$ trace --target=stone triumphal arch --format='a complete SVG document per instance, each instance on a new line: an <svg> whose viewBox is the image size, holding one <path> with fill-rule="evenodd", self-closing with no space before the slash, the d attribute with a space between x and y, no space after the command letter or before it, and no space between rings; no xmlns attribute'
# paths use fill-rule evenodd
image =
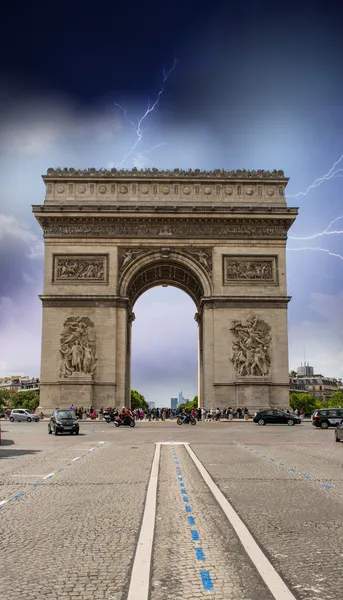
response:
<svg viewBox="0 0 343 600"><path fill-rule="evenodd" d="M285 190L288 180L281 171L160 171L156 169L141 171L50 169L43 178L46 188L45 203L32 209L44 232L45 246L44 292L42 296L43 314L41 374L41 409L45 411L75 403L85 407L130 404L131 329L135 301L144 291L156 285L174 285L188 293L194 301L199 332L199 399L201 404L208 407L229 405L255 407L288 406L288 354L286 268L285 252L288 229L296 218L297 209L286 207Z"/></svg>

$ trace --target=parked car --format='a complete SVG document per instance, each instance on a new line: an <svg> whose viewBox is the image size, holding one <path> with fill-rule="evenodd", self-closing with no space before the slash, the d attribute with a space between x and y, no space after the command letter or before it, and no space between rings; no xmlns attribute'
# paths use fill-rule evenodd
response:
<svg viewBox="0 0 343 600"><path fill-rule="evenodd" d="M312 423L313 426L323 428L321 429L326 429L329 427L335 427L340 424L340 423L343 418L343 409L337 408L332 409L323 409L317 410L313 416Z"/></svg>
<svg viewBox="0 0 343 600"><path fill-rule="evenodd" d="M297 424L301 424L301 418L294 413L289 413L276 409L270 409L268 410L260 411L254 417L253 421L261 426L267 424L286 424L290 426Z"/></svg>
<svg viewBox="0 0 343 600"><path fill-rule="evenodd" d="M55 437L60 433L68 433L71 435L75 434L78 435L79 433L79 423L77 418L72 410L63 410L59 409L55 410L50 419L48 426L48 433L50 434L54 433Z"/></svg>
<svg viewBox="0 0 343 600"><path fill-rule="evenodd" d="M336 426L335 435L335 440L336 442L340 442L343 441L343 420L342 420L339 425Z"/></svg>
<svg viewBox="0 0 343 600"><path fill-rule="evenodd" d="M10 420L11 422L18 421L23 421L32 422L30 421L38 422L39 420L39 416L31 411L27 409L13 409L10 414Z"/></svg>

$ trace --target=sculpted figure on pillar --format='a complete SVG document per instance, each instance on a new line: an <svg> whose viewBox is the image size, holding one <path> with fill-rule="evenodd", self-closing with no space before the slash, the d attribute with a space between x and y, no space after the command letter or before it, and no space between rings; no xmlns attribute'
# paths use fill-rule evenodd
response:
<svg viewBox="0 0 343 600"><path fill-rule="evenodd" d="M255 316L249 318L245 321L233 321L232 327L230 328L234 335L233 352L231 359L237 373L241 376L263 376L269 373L271 361L270 356L270 345L271 341L270 332L270 326L262 320Z"/></svg>
<svg viewBox="0 0 343 600"><path fill-rule="evenodd" d="M75 317L70 317L65 321L63 330L61 336L61 343L60 352L61 356L60 369L60 376L64 378L70 377L75 373L80 375L85 374L95 374L97 360L96 353L96 339L94 329L94 325L88 317L83 317L77 316Z"/></svg>

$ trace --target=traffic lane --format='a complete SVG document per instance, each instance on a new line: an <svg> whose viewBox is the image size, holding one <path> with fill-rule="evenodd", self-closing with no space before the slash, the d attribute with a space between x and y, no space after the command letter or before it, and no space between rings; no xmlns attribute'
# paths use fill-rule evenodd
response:
<svg viewBox="0 0 343 600"><path fill-rule="evenodd" d="M19 600L26 598L62 600L77 597L81 600L96 599L124 598L128 587L131 565L138 537L154 450L154 446L131 449L106 442L87 458L81 460L21 498L0 513L1 526L0 552L2 556L2 582L1 595L8 600ZM33 575L30 567L33 555L35 566Z"/></svg>
<svg viewBox="0 0 343 600"><path fill-rule="evenodd" d="M277 470L271 461L263 460L239 446L213 447L196 444L191 447L215 482L244 522L276 570L299 599L310 600L335 600L341 596L341 586L343 579L343 567L341 559L343 552L343 501L327 491L312 486L301 476L281 468ZM337 568L334 579L330 575L333 563Z"/></svg>
<svg viewBox="0 0 343 600"><path fill-rule="evenodd" d="M0 502L7 497L22 491L51 472L59 468L64 467L66 463L74 458L80 453L89 450L99 438L95 440L89 435L81 431L80 436L72 436L68 435L58 436L48 435L47 426L43 428L34 423L11 423L3 428L6 434L0 447L0 487L1 493Z"/></svg>
<svg viewBox="0 0 343 600"><path fill-rule="evenodd" d="M280 435L280 439L276 439L265 442L256 441L247 437L243 440L239 442L249 451L253 452L260 457L264 456L273 462L277 465L282 465L285 469L289 468L316 484L323 486L331 486L339 495L343 493L343 473L341 468L343 456L343 443L335 443L335 433L334 429L324 430L312 426L311 436L307 430L301 440L285 441Z"/></svg>
<svg viewBox="0 0 343 600"><path fill-rule="evenodd" d="M241 600L241 598L259 600L272 600L272 596L248 558L232 527L223 514L217 502L200 475L184 446L178 445L164 445L161 451L160 471L158 487L156 523L151 580L152 585L151 600L183 600L187 598L212 598L216 600Z"/></svg>

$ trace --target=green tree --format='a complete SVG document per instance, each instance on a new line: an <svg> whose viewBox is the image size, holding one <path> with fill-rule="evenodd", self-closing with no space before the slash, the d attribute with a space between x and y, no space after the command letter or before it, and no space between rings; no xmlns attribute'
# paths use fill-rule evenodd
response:
<svg viewBox="0 0 343 600"><path fill-rule="evenodd" d="M317 406L317 402L314 397L307 393L293 393L290 397L290 405L293 410L295 410L303 408L306 414L311 413Z"/></svg>
<svg viewBox="0 0 343 600"><path fill-rule="evenodd" d="M28 390L20 392L14 393L11 397L10 402L11 408L15 409L16 408L21 408L28 409L33 411L36 410L39 405L39 396L32 390Z"/></svg>
<svg viewBox="0 0 343 600"><path fill-rule="evenodd" d="M328 401L328 407L330 408L334 408L343 407L343 392L341 391L334 391Z"/></svg>
<svg viewBox="0 0 343 600"><path fill-rule="evenodd" d="M0 389L0 410L4 410L6 407L10 405L10 402L13 395L13 392L5 388L1 388L3 389Z"/></svg>
<svg viewBox="0 0 343 600"><path fill-rule="evenodd" d="M149 406L144 397L142 394L135 390L131 390L131 410L138 409L146 410L150 407Z"/></svg>
<svg viewBox="0 0 343 600"><path fill-rule="evenodd" d="M183 403L178 406L178 410L185 410L190 411L194 409L194 410L198 408L198 396L196 395L193 399L193 400L186 403Z"/></svg>
<svg viewBox="0 0 343 600"><path fill-rule="evenodd" d="M297 377L297 372L293 370L291 370L289 374L289 376L293 378Z"/></svg>

